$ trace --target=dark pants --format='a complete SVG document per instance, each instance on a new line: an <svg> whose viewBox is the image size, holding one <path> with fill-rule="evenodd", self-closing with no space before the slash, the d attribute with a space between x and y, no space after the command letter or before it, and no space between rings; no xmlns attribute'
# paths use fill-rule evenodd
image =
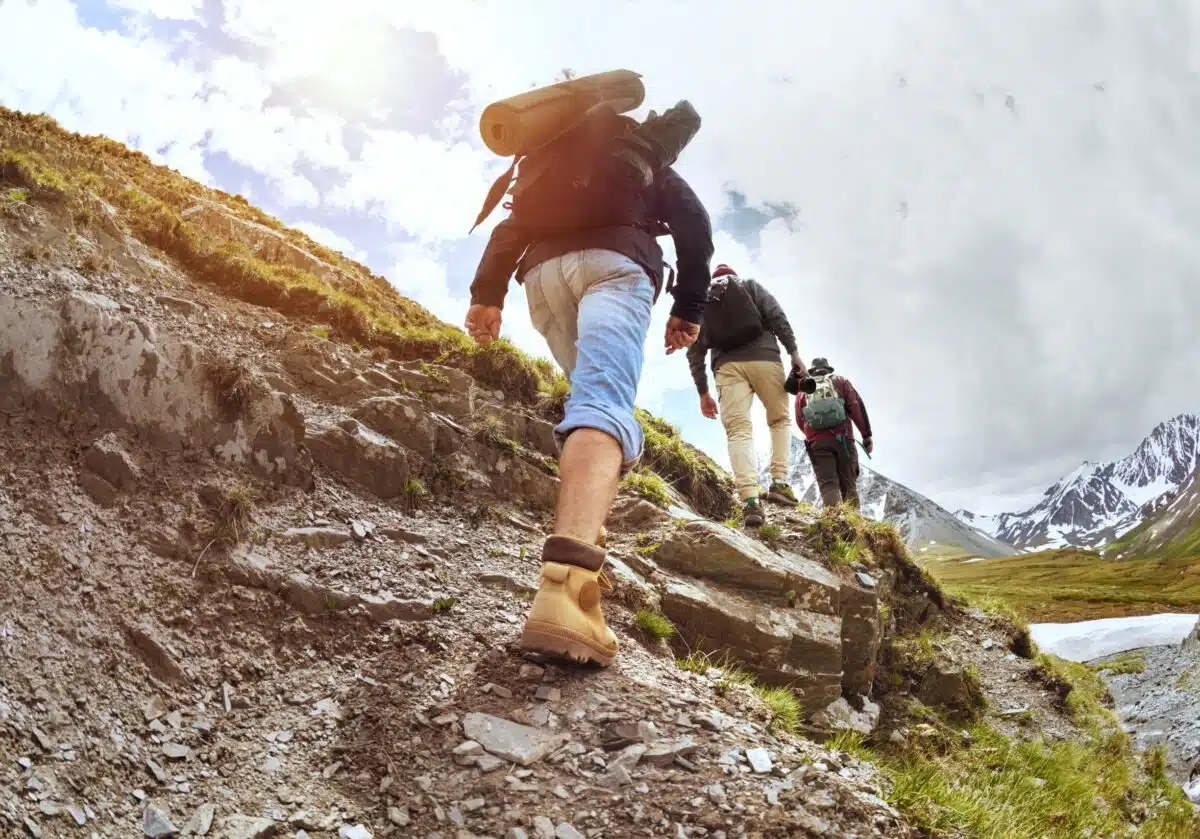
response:
<svg viewBox="0 0 1200 839"><path fill-rule="evenodd" d="M857 490L859 467L857 453L852 440L818 439L806 445L807 452L812 465L824 507L829 508L843 502L855 509L859 509L859 498Z"/></svg>

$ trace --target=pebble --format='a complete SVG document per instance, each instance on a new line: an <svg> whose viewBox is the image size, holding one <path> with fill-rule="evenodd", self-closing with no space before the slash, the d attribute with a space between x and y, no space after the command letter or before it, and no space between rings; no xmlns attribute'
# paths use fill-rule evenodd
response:
<svg viewBox="0 0 1200 839"><path fill-rule="evenodd" d="M522 829L518 827L510 827L505 834L505 839L528 839L527 833Z"/></svg>
<svg viewBox="0 0 1200 839"><path fill-rule="evenodd" d="M561 823L555 828L554 835L555 839L587 839L578 830L568 823Z"/></svg>
<svg viewBox="0 0 1200 839"><path fill-rule="evenodd" d="M767 774L772 771L773 765L769 752L763 748L753 748L746 750L746 757L753 771L758 774Z"/></svg>
<svg viewBox="0 0 1200 839"><path fill-rule="evenodd" d="M162 749L163 755L172 760L185 760L189 758L191 754L191 749L184 745L172 742L163 743Z"/></svg>
<svg viewBox="0 0 1200 839"><path fill-rule="evenodd" d="M354 826L344 825L339 828L338 835L339 839L373 839L373 833L360 823Z"/></svg>
<svg viewBox="0 0 1200 839"><path fill-rule="evenodd" d="M545 672L545 668L529 663L523 663L519 671L519 678L526 680L540 680L543 676Z"/></svg>
<svg viewBox="0 0 1200 839"><path fill-rule="evenodd" d="M535 698L543 701L556 702L561 699L561 689L547 685L540 685L535 692Z"/></svg>
<svg viewBox="0 0 1200 839"><path fill-rule="evenodd" d="M410 821L409 813L407 807L391 807L388 811L388 818L391 823L397 826L404 827L409 825Z"/></svg>
<svg viewBox="0 0 1200 839"><path fill-rule="evenodd" d="M537 839L555 839L555 827L553 823L548 817L538 815L534 818L533 825Z"/></svg>
<svg viewBox="0 0 1200 839"><path fill-rule="evenodd" d="M159 839L176 834L179 830L171 821L167 813L153 806L147 806L143 812L142 825L144 835L153 839Z"/></svg>

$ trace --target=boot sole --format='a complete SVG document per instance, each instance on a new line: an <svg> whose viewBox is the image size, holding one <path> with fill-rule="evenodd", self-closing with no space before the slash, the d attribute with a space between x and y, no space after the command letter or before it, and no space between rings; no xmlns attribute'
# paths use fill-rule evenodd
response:
<svg viewBox="0 0 1200 839"><path fill-rule="evenodd" d="M772 494L769 493L764 496L765 500L786 506L796 506L799 502L794 499L789 499L785 496Z"/></svg>
<svg viewBox="0 0 1200 839"><path fill-rule="evenodd" d="M576 663L593 664L603 667L609 667L615 659L616 652L606 650L578 633L564 627L540 621L528 621L520 639L520 649L530 652L571 661Z"/></svg>

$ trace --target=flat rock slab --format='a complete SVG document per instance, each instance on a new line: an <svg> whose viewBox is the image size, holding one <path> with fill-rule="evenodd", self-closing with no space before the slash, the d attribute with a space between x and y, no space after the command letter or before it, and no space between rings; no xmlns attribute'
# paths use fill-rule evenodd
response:
<svg viewBox="0 0 1200 839"><path fill-rule="evenodd" d="M300 527L287 529L282 535L287 540L301 543L314 548L332 548L350 541L352 537L349 531L334 528L322 527Z"/></svg>
<svg viewBox="0 0 1200 839"><path fill-rule="evenodd" d="M804 706L815 710L823 707L840 695L842 678L842 655L841 620L836 616L783 607L767 606L744 593L696 580L687 582L675 581L669 583L662 595L661 608L690 646L701 649L727 651L767 683L792 687Z"/></svg>
<svg viewBox="0 0 1200 839"><path fill-rule="evenodd" d="M473 712L466 715L463 720L464 733L467 738L478 743L489 753L524 766L528 766L544 758L564 742L564 738L560 735L517 723L487 714Z"/></svg>
<svg viewBox="0 0 1200 839"><path fill-rule="evenodd" d="M694 521L682 526L656 551L655 558L660 565L695 578L770 593L784 603L790 591L795 593L795 604L798 609L825 614L839 614L841 581L826 568L813 560L788 552L777 552L740 532L709 521Z"/></svg>
<svg viewBox="0 0 1200 839"><path fill-rule="evenodd" d="M223 821L217 834L217 839L265 839L279 835L281 826L270 819L240 815L233 815Z"/></svg>

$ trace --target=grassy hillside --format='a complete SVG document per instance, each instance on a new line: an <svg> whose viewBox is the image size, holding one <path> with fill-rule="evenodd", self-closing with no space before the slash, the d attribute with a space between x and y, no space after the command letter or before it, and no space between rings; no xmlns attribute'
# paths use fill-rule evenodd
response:
<svg viewBox="0 0 1200 839"><path fill-rule="evenodd" d="M975 562L948 561L927 563L928 570L951 593L972 599L997 598L1006 602L1027 620L1057 622L1167 612L1200 612L1200 562L1172 556L1114 561L1087 550L1063 549Z"/></svg>
<svg viewBox="0 0 1200 839"><path fill-rule="evenodd" d="M171 258L193 278L228 296L322 326L331 340L371 349L382 358L435 361L457 367L553 420L560 415L569 386L551 361L531 357L504 340L480 349L462 330L439 320L424 308L400 295L387 280L252 206L243 197L208 188L106 137L81 135L64 130L49 116L24 114L0 107L0 189L10 200L35 202L56 214L64 230L94 229L116 238L127 234ZM646 465L670 482L704 514L720 520L732 512L732 482L711 459L681 440L677 430L643 412L639 416L647 433ZM23 256L33 262L41 257L33 247Z"/></svg>

